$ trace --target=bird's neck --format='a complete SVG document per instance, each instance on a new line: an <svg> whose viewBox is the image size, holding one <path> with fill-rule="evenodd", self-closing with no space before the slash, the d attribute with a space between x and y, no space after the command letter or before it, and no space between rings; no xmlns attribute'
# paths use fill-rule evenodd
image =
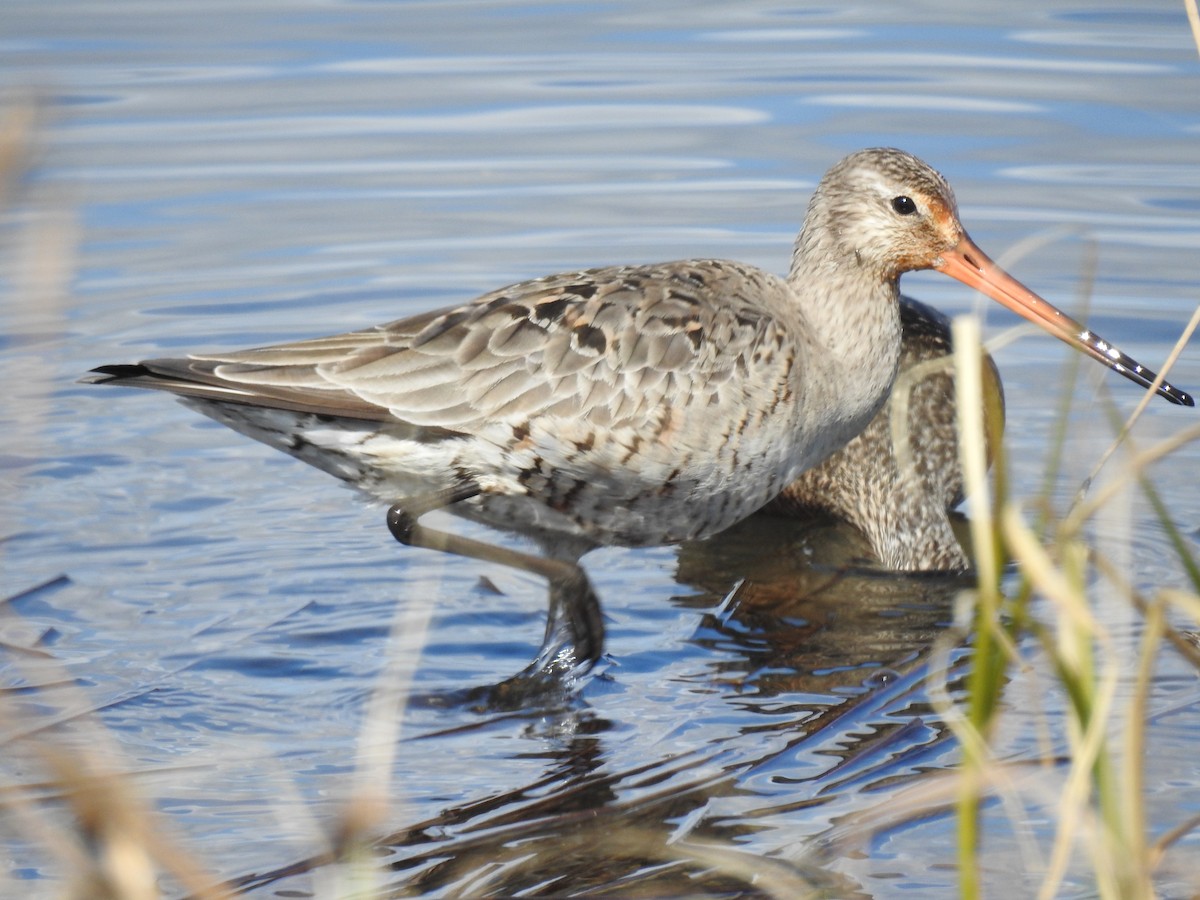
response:
<svg viewBox="0 0 1200 900"><path fill-rule="evenodd" d="M888 397L897 369L900 353L899 288L895 278L880 276L863 267L853 255L843 253L831 242L827 245L806 242L804 233L798 241L787 281L804 322L813 362L802 367L803 391L821 412L834 445L829 452L837 449L867 425Z"/></svg>

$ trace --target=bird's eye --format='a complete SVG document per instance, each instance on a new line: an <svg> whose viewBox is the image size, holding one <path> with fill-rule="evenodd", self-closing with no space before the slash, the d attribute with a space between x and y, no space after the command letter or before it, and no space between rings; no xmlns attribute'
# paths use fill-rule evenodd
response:
<svg viewBox="0 0 1200 900"><path fill-rule="evenodd" d="M891 208L898 214L904 216L914 215L917 211L917 207L914 201L910 197L903 195L894 197L891 201Z"/></svg>

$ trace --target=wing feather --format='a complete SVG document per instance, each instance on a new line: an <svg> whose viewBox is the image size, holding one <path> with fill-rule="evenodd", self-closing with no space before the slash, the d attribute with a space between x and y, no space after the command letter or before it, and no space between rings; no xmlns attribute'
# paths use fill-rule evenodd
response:
<svg viewBox="0 0 1200 900"><path fill-rule="evenodd" d="M636 421L653 409L680 403L683 394L715 396L737 367L746 367L756 348L776 340L780 322L774 298L786 294L779 279L762 271L718 260L692 260L653 266L621 267L566 273L507 287L460 306L438 310L369 329L294 343L194 358L188 363L213 384L236 387L237 402L280 404L338 415L391 417L414 424L470 432L496 422L539 415L584 416L595 422Z"/></svg>

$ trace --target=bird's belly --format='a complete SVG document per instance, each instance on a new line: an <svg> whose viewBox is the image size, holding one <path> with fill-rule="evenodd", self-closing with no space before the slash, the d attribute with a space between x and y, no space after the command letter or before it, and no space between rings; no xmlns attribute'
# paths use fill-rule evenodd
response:
<svg viewBox="0 0 1200 900"><path fill-rule="evenodd" d="M451 507L451 511L502 529L544 536L554 535L587 544L637 546L673 543L711 535L750 515L778 494L795 462L784 455L787 442L772 434L753 440L718 440L675 435L670 442L642 439L634 428L582 435L568 422L544 422L517 441L510 426L499 425L476 436L414 436L411 427L236 405L193 402L194 406L225 425L307 462L390 504L475 481L482 494Z"/></svg>
<svg viewBox="0 0 1200 900"><path fill-rule="evenodd" d="M649 546L676 543L715 534L764 506L774 495L767 491L732 491L699 493L687 490L664 491L662 485L651 485L639 491L627 483L619 496L575 479L549 480L526 494L488 493L456 505L455 512L496 527L525 533L559 535L598 545Z"/></svg>
<svg viewBox="0 0 1200 900"><path fill-rule="evenodd" d="M559 422L537 427L522 441L503 447L495 457L495 445L479 444L474 447L488 456L476 463L478 471L493 473L480 479L486 491L474 504L473 516L507 528L516 520L526 527L577 535L595 543L636 546L672 543L712 535L756 511L780 491L792 466L785 441L774 439L755 441L714 440L711 432L700 438L676 433L669 442L646 439L635 428L580 432L570 422Z"/></svg>

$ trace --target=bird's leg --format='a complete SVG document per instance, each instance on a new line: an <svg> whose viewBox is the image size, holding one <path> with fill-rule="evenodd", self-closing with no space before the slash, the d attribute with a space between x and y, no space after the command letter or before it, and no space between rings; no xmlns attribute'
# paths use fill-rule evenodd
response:
<svg viewBox="0 0 1200 900"><path fill-rule="evenodd" d="M602 652L605 630L599 601L584 570L576 562L529 556L541 568L529 570L548 578L549 586L549 605L543 643L536 658L522 674L533 675L543 672L565 674L584 672L599 659Z"/></svg>
<svg viewBox="0 0 1200 900"><path fill-rule="evenodd" d="M534 662L521 673L522 678L546 675L581 674L599 659L603 649L604 627L599 601L583 569L573 561L543 557L437 530L420 524L418 519L426 513L478 495L482 489L473 481L452 488L408 499L392 506L387 513L387 526L397 541L410 546L431 549L508 566L543 577L549 582L549 609L543 644Z"/></svg>

